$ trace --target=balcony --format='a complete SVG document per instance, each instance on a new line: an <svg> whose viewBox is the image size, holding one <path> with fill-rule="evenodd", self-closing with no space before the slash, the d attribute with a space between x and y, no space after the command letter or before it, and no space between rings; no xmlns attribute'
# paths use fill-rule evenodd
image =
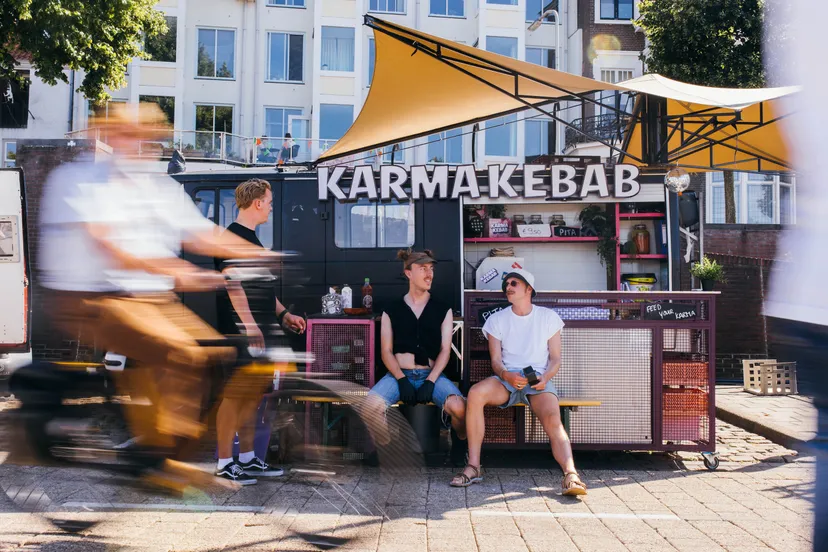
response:
<svg viewBox="0 0 828 552"><path fill-rule="evenodd" d="M584 143L595 142L595 139L610 143L619 142L623 139L623 134L629 121L629 117L613 113L589 117L576 119L571 124L576 128L567 128L565 134L565 150Z"/></svg>

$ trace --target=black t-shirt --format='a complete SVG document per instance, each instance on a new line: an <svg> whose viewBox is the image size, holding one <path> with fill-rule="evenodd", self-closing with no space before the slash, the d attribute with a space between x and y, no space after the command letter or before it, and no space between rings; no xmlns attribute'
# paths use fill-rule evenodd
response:
<svg viewBox="0 0 828 552"><path fill-rule="evenodd" d="M390 318L393 335L393 353L411 353L415 355L415 363L419 366L429 366L428 360L435 361L440 352L442 341L441 325L450 309L449 305L438 300L431 296L418 319L403 298L394 301L387 305L384 311Z"/></svg>
<svg viewBox="0 0 828 552"><path fill-rule="evenodd" d="M246 294L251 313L264 334L267 335L268 331L277 321L275 314L276 304L275 282L263 283L244 282L242 286ZM218 328L222 334L237 334L241 331L237 325L239 318L236 314L226 290L220 290L217 295L217 306ZM255 231L233 221L226 230L234 233L252 244L262 247L262 244L256 235ZM221 259L215 259L216 270L222 271L227 264Z"/></svg>

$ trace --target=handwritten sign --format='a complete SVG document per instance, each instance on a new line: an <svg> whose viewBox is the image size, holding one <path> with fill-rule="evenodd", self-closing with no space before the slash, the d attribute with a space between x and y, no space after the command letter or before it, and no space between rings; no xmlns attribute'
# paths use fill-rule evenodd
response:
<svg viewBox="0 0 828 552"><path fill-rule="evenodd" d="M581 237L580 228L567 227L563 226L555 226L553 231L555 237Z"/></svg>
<svg viewBox="0 0 828 552"><path fill-rule="evenodd" d="M493 314L500 311L510 307L512 305L509 303L505 303L483 309L478 312L478 321L481 326L485 324L486 320Z"/></svg>
<svg viewBox="0 0 828 552"><path fill-rule="evenodd" d="M685 304L656 302L644 304L644 319L649 320L675 320L679 321L688 320L695 320L697 316L696 306Z"/></svg>
<svg viewBox="0 0 828 552"><path fill-rule="evenodd" d="M551 237L552 233L550 226L545 224L521 224L516 226L518 232L518 236L522 238L531 237Z"/></svg>

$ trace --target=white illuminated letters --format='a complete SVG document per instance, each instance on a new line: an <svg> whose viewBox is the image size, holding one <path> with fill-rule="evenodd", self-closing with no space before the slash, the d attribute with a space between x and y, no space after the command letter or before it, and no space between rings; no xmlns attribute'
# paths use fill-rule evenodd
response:
<svg viewBox="0 0 828 552"><path fill-rule="evenodd" d="M488 198L497 199L501 197L513 199L521 197L528 199L547 198L553 200L582 200L595 195L606 198L612 194L617 199L633 198L641 192L640 173L638 166L620 164L614 166L610 173L603 164L589 164L580 171L575 165L553 165L547 170L545 165L524 165L521 174L519 165L510 164L503 166L491 165L486 172L478 171L474 165L459 165L451 176L448 165L428 166L412 166L410 172L397 165L383 165L379 170L379 190L375 168L369 164L353 167L350 179L345 176L349 166L319 167L317 179L319 199L356 200L361 196L373 200L444 199L466 197L477 199L481 197L479 177L483 185L488 187ZM410 178L410 199L406 188Z"/></svg>

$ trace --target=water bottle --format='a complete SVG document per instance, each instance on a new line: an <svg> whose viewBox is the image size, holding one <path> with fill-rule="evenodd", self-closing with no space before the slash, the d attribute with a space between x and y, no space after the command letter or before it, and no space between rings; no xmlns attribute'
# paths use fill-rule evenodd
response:
<svg viewBox="0 0 828 552"><path fill-rule="evenodd" d="M343 308L348 309L353 307L352 301L353 295L352 288L347 284L345 284L342 289L342 296Z"/></svg>

